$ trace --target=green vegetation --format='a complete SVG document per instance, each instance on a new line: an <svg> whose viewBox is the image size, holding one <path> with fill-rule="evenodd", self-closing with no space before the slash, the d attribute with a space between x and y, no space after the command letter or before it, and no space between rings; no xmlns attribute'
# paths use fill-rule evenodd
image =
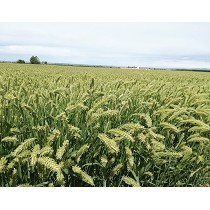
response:
<svg viewBox="0 0 210 210"><path fill-rule="evenodd" d="M36 56L32 56L30 59L30 63L33 64L40 64L41 63L38 57Z"/></svg>
<svg viewBox="0 0 210 210"><path fill-rule="evenodd" d="M154 71L78 67L66 67L47 65L30 65L0 64L0 186L210 186L210 91L210 76L207 72Z"/></svg>
<svg viewBox="0 0 210 210"><path fill-rule="evenodd" d="M21 59L20 59L16 61L18 62L16 63L25 64L25 61Z"/></svg>

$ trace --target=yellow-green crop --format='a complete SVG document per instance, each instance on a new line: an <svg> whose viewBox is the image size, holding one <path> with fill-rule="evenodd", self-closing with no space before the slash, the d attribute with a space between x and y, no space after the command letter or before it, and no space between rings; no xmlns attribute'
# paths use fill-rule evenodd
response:
<svg viewBox="0 0 210 210"><path fill-rule="evenodd" d="M43 65L0 64L0 186L143 186L209 186L210 180L210 73L205 72L145 70L135 70L107 68L74 67Z"/></svg>

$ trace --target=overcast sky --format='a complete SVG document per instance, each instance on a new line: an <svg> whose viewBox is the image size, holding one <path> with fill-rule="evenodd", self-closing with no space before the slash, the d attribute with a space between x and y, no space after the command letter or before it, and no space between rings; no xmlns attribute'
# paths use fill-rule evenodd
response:
<svg viewBox="0 0 210 210"><path fill-rule="evenodd" d="M155 67L210 68L210 23L0 23L0 61L15 61L18 59L22 59L29 61L31 55L37 55L41 61L55 62L60 63L108 65L127 66L129 65Z"/></svg>

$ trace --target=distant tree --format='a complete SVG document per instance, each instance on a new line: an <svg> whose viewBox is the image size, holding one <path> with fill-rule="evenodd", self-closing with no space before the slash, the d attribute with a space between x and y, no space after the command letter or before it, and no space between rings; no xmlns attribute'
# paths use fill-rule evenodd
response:
<svg viewBox="0 0 210 210"><path fill-rule="evenodd" d="M36 56L32 56L30 59L30 63L33 64L40 64L40 61L38 57Z"/></svg>
<svg viewBox="0 0 210 210"><path fill-rule="evenodd" d="M42 61L42 64L47 64L47 61Z"/></svg>
<svg viewBox="0 0 210 210"><path fill-rule="evenodd" d="M16 63L24 64L26 62L24 60L20 59L16 61L18 62Z"/></svg>

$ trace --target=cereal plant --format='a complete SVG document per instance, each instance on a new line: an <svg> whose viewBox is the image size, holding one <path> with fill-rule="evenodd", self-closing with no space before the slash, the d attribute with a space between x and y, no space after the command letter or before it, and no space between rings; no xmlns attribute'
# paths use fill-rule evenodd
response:
<svg viewBox="0 0 210 210"><path fill-rule="evenodd" d="M62 186L69 187L81 186L110 187L127 187L180 186L209 186L210 182L210 84L209 73L184 71L135 70L81 67L70 67L47 65L0 64L0 186L5 187L23 186L52 187Z"/></svg>

